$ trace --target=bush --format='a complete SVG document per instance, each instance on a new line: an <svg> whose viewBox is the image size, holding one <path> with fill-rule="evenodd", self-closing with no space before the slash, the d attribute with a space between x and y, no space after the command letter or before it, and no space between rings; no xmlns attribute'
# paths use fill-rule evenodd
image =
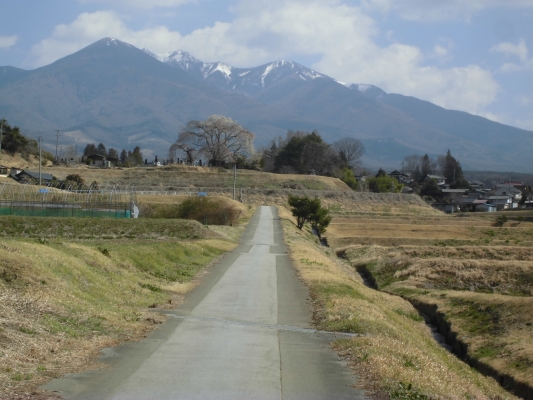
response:
<svg viewBox="0 0 533 400"><path fill-rule="evenodd" d="M369 188L372 192L381 193L391 192L395 193L399 193L403 190L404 185L400 183L394 178L390 177L386 175L380 175L375 177L368 180Z"/></svg>
<svg viewBox="0 0 533 400"><path fill-rule="evenodd" d="M297 218L297 226L301 231L306 221L310 221L312 226L317 230L319 237L324 233L331 220L328 209L322 207L320 199L316 198L312 199L306 196L298 197L300 196L289 195L288 202L291 207L292 215Z"/></svg>
<svg viewBox="0 0 533 400"><path fill-rule="evenodd" d="M341 171L340 175L340 179L345 183L354 191L357 187L357 181L355 177L351 168L346 167Z"/></svg>
<svg viewBox="0 0 533 400"><path fill-rule="evenodd" d="M191 197L179 204L159 204L145 205L141 206L141 216L145 218L187 219L195 220L206 225L236 225L240 212L235 206L220 198L198 197Z"/></svg>
<svg viewBox="0 0 533 400"><path fill-rule="evenodd" d="M497 217L496 216L495 222L495 226L503 227L503 226L508 220L507 216L505 215L501 215Z"/></svg>

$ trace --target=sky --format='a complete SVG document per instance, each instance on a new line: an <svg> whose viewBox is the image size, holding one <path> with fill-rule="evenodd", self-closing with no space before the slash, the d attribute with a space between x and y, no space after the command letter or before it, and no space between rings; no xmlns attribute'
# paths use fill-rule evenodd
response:
<svg viewBox="0 0 533 400"><path fill-rule="evenodd" d="M387 92L412 96L435 103L445 108L464 111L524 129L533 130L533 0L219 0L0 0L0 66L12 66L28 70L47 65L104 37L113 37L141 48L146 48L156 53L164 53L180 49L205 62L221 61L236 67L251 67L277 60L291 60L346 83L374 84Z"/></svg>

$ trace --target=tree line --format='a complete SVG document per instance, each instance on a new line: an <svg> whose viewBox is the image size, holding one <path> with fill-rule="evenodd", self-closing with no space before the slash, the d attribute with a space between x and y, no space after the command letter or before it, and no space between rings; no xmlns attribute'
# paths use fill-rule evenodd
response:
<svg viewBox="0 0 533 400"><path fill-rule="evenodd" d="M0 129L2 132L1 149L6 152L12 154L21 154L23 158L27 159L31 156L35 157L39 156L38 142L34 139L30 138L23 134L18 126L12 126L4 119L0 119ZM42 150L41 155L45 160L54 161L54 157L50 152Z"/></svg>
<svg viewBox="0 0 533 400"><path fill-rule="evenodd" d="M254 153L253 143L254 135L230 118L213 114L204 121L192 120L179 131L177 140L170 148L169 157L172 161L179 157L191 164L201 157L207 158L209 165L226 167L235 165L239 168L286 174L312 174L335 177L340 179L353 189L363 189L355 179L354 171L362 170L361 159L365 150L361 141L355 138L343 138L332 143L327 143L318 131L289 130L284 138L279 137L264 148ZM402 172L411 173L413 190L424 195L436 195L439 190L436 180L427 179L429 175L442 174L452 188L468 188L468 183L464 177L461 165L448 151L446 155L441 155L434 159L430 158L427 154L423 156L413 155L404 158ZM404 185L388 175L384 170L380 169L377 174L366 181L364 186L373 192L401 192Z"/></svg>
<svg viewBox="0 0 533 400"><path fill-rule="evenodd" d="M202 157L206 158L209 165L222 167L235 165L239 168L246 169L253 169L279 173L313 174L339 177L351 186L355 187L356 183L353 173L354 169L360 166L360 160L365 148L359 140L352 138L345 138L330 144L326 143L318 132L296 131L289 130L285 138L279 138L271 142L270 146L257 152L254 151L253 144L254 135L249 131L230 118L213 114L205 121L191 120L179 131L177 141L169 148L169 160L180 158L190 164Z"/></svg>
<svg viewBox="0 0 533 400"><path fill-rule="evenodd" d="M113 148L106 149L105 145L103 143L99 143L96 147L95 144L87 144L83 152L83 161L89 161L92 155L100 155L111 161L115 161L126 167L130 167L139 165L144 163L143 158L140 147L136 146L132 151L123 149L119 154L117 150Z"/></svg>

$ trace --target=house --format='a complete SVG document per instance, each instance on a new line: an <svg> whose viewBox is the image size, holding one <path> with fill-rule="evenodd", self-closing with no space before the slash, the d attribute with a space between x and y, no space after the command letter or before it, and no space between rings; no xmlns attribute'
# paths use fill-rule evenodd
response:
<svg viewBox="0 0 533 400"><path fill-rule="evenodd" d="M0 165L0 176L3 177L8 177L10 169L11 168L6 166Z"/></svg>
<svg viewBox="0 0 533 400"><path fill-rule="evenodd" d="M467 197L460 200L459 203L460 206L462 211L466 211L473 212L477 211L477 208L486 204L488 201L487 199L475 198L471 197Z"/></svg>
<svg viewBox="0 0 533 400"><path fill-rule="evenodd" d="M533 201L525 201L523 205L522 204L522 208L533 208Z"/></svg>
<svg viewBox="0 0 533 400"><path fill-rule="evenodd" d="M22 171L15 175L15 179L20 183L26 183L39 182L39 172L28 171L26 170L27 171ZM47 183L51 182L54 178L52 174L42 173L40 175L41 183Z"/></svg>
<svg viewBox="0 0 533 400"><path fill-rule="evenodd" d="M475 207L475 211L480 212L495 212L497 211L497 207L495 205L487 203L483 203L485 204L479 204L479 205Z"/></svg>
<svg viewBox="0 0 533 400"><path fill-rule="evenodd" d="M413 181L411 174L402 172L402 171L395 170L388 174L389 177L394 178L399 182L401 183L408 184L412 183Z"/></svg>
<svg viewBox="0 0 533 400"><path fill-rule="evenodd" d="M108 157L98 154L92 154L85 157L88 159L92 161L94 165L101 166L99 167L105 168L109 168L112 166L116 166L116 164L119 160L119 159L112 157L106 156Z"/></svg>
<svg viewBox="0 0 533 400"><path fill-rule="evenodd" d="M480 181L472 180L473 181L468 181L468 183L470 186L472 190L483 190L485 189L485 185L484 183Z"/></svg>
<svg viewBox="0 0 533 400"><path fill-rule="evenodd" d="M452 214L461 211L461 207L457 204L441 203L432 203L431 206L432 207L436 209L444 212L447 214Z"/></svg>
<svg viewBox="0 0 533 400"><path fill-rule="evenodd" d="M522 191L518 189L514 186L511 184L498 184L497 186L492 189L491 189L490 193L494 196L503 196L508 195L512 196L513 200L517 202L521 200L522 196Z"/></svg>
<svg viewBox="0 0 533 400"><path fill-rule="evenodd" d="M441 189L442 194L443 198L447 198L452 200L456 200L458 201L464 197L467 193L467 189Z"/></svg>
<svg viewBox="0 0 533 400"><path fill-rule="evenodd" d="M426 179L434 179L436 180L438 185L440 186L444 186L446 184L445 179L444 177L436 175L427 175Z"/></svg>
<svg viewBox="0 0 533 400"><path fill-rule="evenodd" d="M500 196L490 196L488 199L488 203L493 205L496 206L498 211L508 209L514 208L514 204L513 201L512 196L508 195L502 195Z"/></svg>
<svg viewBox="0 0 533 400"><path fill-rule="evenodd" d="M9 176L15 179L16 175L23 171L23 169L21 168L11 167L10 169Z"/></svg>

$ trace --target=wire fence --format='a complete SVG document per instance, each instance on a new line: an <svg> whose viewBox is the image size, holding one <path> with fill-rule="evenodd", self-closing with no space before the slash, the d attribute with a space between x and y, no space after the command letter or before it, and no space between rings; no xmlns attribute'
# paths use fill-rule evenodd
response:
<svg viewBox="0 0 533 400"><path fill-rule="evenodd" d="M136 194L134 188L115 185L99 186L93 185L89 186L73 184L66 185L62 184L44 186L3 183L0 187L0 215L46 216L65 217L92 217L125 218L136 217L138 213Z"/></svg>

